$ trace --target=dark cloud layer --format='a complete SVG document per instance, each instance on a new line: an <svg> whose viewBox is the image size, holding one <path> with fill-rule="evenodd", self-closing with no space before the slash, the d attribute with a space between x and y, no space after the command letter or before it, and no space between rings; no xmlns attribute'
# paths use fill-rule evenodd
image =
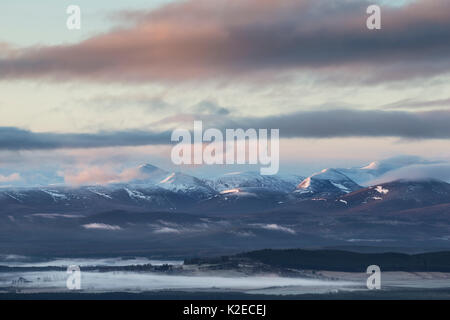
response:
<svg viewBox="0 0 450 320"><path fill-rule="evenodd" d="M86 133L37 133L13 127L0 127L0 150L22 150L45 149L74 148L94 148L103 147L126 146L133 146L152 145L167 144L170 140L170 133L167 132L157 133L141 131L103 132L90 134Z"/></svg>
<svg viewBox="0 0 450 320"><path fill-rule="evenodd" d="M323 111L300 112L276 116L245 118L232 118L225 120L222 129L251 128L279 129L281 138L319 138L342 137L396 137L412 139L450 139L450 111L410 112L402 112L339 110ZM21 150L71 148L93 148L104 147L153 145L170 144L171 132L120 131L116 132L104 132L88 134L37 133L12 127L0 127L0 150ZM208 128L207 121L203 128Z"/></svg>
<svg viewBox="0 0 450 320"><path fill-rule="evenodd" d="M301 112L265 118L249 118L235 122L234 125L252 128L279 128L281 136L290 138L299 137L321 138L362 136L373 137L398 137L416 139L445 139L450 138L450 111L410 112L393 111L389 112L385 111L330 110L322 111Z"/></svg>
<svg viewBox="0 0 450 320"><path fill-rule="evenodd" d="M152 12L127 12L122 14L130 21L135 21L135 25L128 29L115 30L72 45L46 46L13 50L9 47L0 52L0 77L4 79L17 78L37 78L66 79L81 78L98 81L140 81L185 80L224 77L248 76L256 72L264 72L271 74L301 70L310 70L341 73L343 77L361 81L382 81L408 79L415 77L425 77L450 72L450 2L446 0L419 0L399 8L382 7L382 29L375 31L366 29L366 8L372 1L292 0L271 1L267 0L190 0L164 6Z"/></svg>

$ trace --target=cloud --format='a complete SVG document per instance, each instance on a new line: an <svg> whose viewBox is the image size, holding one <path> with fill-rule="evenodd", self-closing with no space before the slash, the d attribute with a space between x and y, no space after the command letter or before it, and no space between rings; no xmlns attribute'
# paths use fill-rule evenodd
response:
<svg viewBox="0 0 450 320"><path fill-rule="evenodd" d="M316 111L302 112L259 118L251 118L239 119L229 124L230 129L234 127L253 128L280 128L280 137L291 138L301 137L312 138L351 137L361 136L372 137L398 137L412 139L445 139L450 138L450 111L409 112L393 111L369 111L347 110L328 110L326 111Z"/></svg>
<svg viewBox="0 0 450 320"><path fill-rule="evenodd" d="M76 148L93 148L117 146L133 146L150 145L167 144L170 140L170 132L162 132L158 133L147 131L133 130L129 131L88 133L49 133L33 132L13 127L0 127L0 150L22 150L45 149Z"/></svg>
<svg viewBox="0 0 450 320"><path fill-rule="evenodd" d="M95 108L101 111L107 111L125 109L130 110L130 108L137 107L137 109L153 114L156 112L160 112L166 114L169 112L173 114L180 113L200 115L211 115L215 116L220 115L224 116L230 114L230 110L227 108L220 105L216 102L211 100L205 99L199 102L189 106L182 104L175 104L167 102L163 94L156 95L136 94L126 94L116 95L106 94L92 97L87 99L85 98L79 100L80 103L90 107L90 109ZM160 122L164 122L166 120L162 119Z"/></svg>
<svg viewBox="0 0 450 320"><path fill-rule="evenodd" d="M21 177L19 173L13 173L7 176L3 175L0 175L0 183L12 182L16 181L21 180Z"/></svg>
<svg viewBox="0 0 450 320"><path fill-rule="evenodd" d="M294 234L296 233L295 230L292 229L287 227L281 226L277 224L269 224L265 225L260 226L264 229L278 231L284 232L292 234Z"/></svg>
<svg viewBox="0 0 450 320"><path fill-rule="evenodd" d="M420 108L441 107L450 106L450 98L446 98L448 99L425 100L421 100L407 99L396 102L382 106L382 108L389 109L413 108Z"/></svg>
<svg viewBox="0 0 450 320"><path fill-rule="evenodd" d="M36 214L32 214L28 216L33 216L38 217L50 219L61 218L73 219L85 217L82 215L77 215L65 214L47 213L38 213Z"/></svg>
<svg viewBox="0 0 450 320"><path fill-rule="evenodd" d="M72 185L84 185L101 184L124 183L140 177L142 178L142 174L138 168L130 168L126 169L119 173L115 173L112 168L95 166L85 168L78 172L71 172L71 171L63 173L65 183Z"/></svg>
<svg viewBox="0 0 450 320"><path fill-rule="evenodd" d="M212 101L208 100L202 100L202 101L192 107L192 108L195 113L206 114L216 115L223 116L228 115L230 112L227 108L223 107Z"/></svg>
<svg viewBox="0 0 450 320"><path fill-rule="evenodd" d="M170 81L230 78L241 78L263 73L276 74L301 70L314 70L317 75L322 72L335 74L342 81L350 78L355 81L369 81L406 80L416 77L427 77L449 72L450 39L450 3L446 0L420 0L398 7L382 6L382 29L375 31L366 29L366 8L374 1L284 0L279 1L259 0L215 0L190 0L166 5L152 11L128 11L121 13L129 21L134 21L134 25L128 28L116 28L109 32L94 36L79 43L14 49L10 44L4 44L0 54L0 77L4 79L43 78L56 80L83 79L98 81Z"/></svg>
<svg viewBox="0 0 450 320"><path fill-rule="evenodd" d="M176 229L168 227L162 227L153 231L155 232L153 233L161 234L176 233L180 233L180 231Z"/></svg>
<svg viewBox="0 0 450 320"><path fill-rule="evenodd" d="M163 95L132 94L120 95L105 94L103 95L96 96L86 99L79 99L79 103L89 105L89 108L96 108L102 111L107 111L125 109L129 109L134 106L142 109L149 112L161 111L161 110L174 108L174 106L165 101Z"/></svg>
<svg viewBox="0 0 450 320"><path fill-rule="evenodd" d="M374 137L398 137L410 139L450 139L450 110L443 110L423 112L386 111L328 110L326 111L314 111L300 112L263 117L250 117L242 118L230 117L226 118L209 115L203 118L205 124L203 129L208 129L208 124L219 125L222 130L236 128L256 128L279 129L282 138ZM155 145L171 145L171 131L155 132L133 130L127 131L88 133L37 133L13 127L0 127L0 150L21 150L94 148ZM191 123L199 118L194 115L180 115L166 119L161 122L177 124L187 121Z"/></svg>
<svg viewBox="0 0 450 320"><path fill-rule="evenodd" d="M395 170L389 172L373 181L369 182L370 185L398 180L422 180L433 179L445 181L450 182L450 163L436 163L432 164L421 164L408 166Z"/></svg>
<svg viewBox="0 0 450 320"><path fill-rule="evenodd" d="M92 167L84 169L80 172L74 173L64 173L64 181L71 185L97 184L107 184L117 178L116 174L109 172L103 168L97 167Z"/></svg>
<svg viewBox="0 0 450 320"><path fill-rule="evenodd" d="M101 223L92 223L88 224L84 224L83 227L86 229L93 229L108 230L117 231L115 230L119 230L123 229L121 227L116 225L112 225Z"/></svg>

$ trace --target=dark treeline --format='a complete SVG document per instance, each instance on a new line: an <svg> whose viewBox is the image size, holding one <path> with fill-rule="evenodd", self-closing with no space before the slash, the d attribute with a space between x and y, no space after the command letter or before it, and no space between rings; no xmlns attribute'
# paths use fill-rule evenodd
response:
<svg viewBox="0 0 450 320"><path fill-rule="evenodd" d="M212 258L194 258L186 260L184 264L208 264L231 265L237 265L241 262L247 263L251 262L256 263L260 263L274 268L287 269L316 270L358 272L365 272L368 266L373 265L378 265L382 271L437 272L450 272L450 251L416 254L412 255L400 253L360 253L337 250L314 250L292 249L281 250L269 249L262 250L243 253L233 256L227 256Z"/></svg>
<svg viewBox="0 0 450 320"><path fill-rule="evenodd" d="M288 249L286 250L265 250L255 251L241 254L238 256L249 258L272 266L284 268L307 269L336 271L365 272L368 265L378 265L382 271L399 271L422 272L426 271L445 272L450 272L450 251L416 254L412 255L399 253L360 253L335 250L314 250Z"/></svg>
<svg viewBox="0 0 450 320"><path fill-rule="evenodd" d="M169 264L159 265L144 264L142 265L137 265L115 266L85 266L81 267L82 271L96 271L101 272L122 271L149 272L147 271L162 272L170 272L174 270L174 266ZM28 266L24 267L16 266L13 267L0 265L0 272L15 272L22 271L20 272L41 271L66 271L68 267L56 266L44 266L40 267L36 266Z"/></svg>

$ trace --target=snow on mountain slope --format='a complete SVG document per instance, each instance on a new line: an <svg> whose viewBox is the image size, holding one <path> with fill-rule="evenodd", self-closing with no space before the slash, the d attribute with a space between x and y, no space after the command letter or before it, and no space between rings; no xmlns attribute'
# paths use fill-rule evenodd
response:
<svg viewBox="0 0 450 320"><path fill-rule="evenodd" d="M182 173L178 172L174 172L169 174L163 179L158 182L157 186L171 191L178 192L191 192L204 193L208 195L216 193L215 191L207 185L205 181L189 175Z"/></svg>
<svg viewBox="0 0 450 320"><path fill-rule="evenodd" d="M334 199L340 205L353 205L352 198L343 198L343 196L356 193L364 188L361 181L369 181L399 167L423 161L417 158L406 157L373 162L365 166L347 169L325 169L304 179L295 175L284 175L264 176L256 172L238 172L227 174L208 180L202 179L180 172L170 172L148 164L131 169L134 179L126 183L80 186L55 186L30 188L0 189L0 205L4 211L13 212L24 209L28 212L51 210L57 211L72 210L89 210L133 206L149 208L185 208L187 203L192 206L209 199L205 204L209 211L217 207L237 209L246 201L247 208L253 209L259 206L264 209L270 206L289 203L289 201L320 200ZM400 193L384 184L378 184L371 187L370 192L363 200L382 202ZM416 194L417 199L427 198L427 190L423 188L423 194ZM411 194L409 188L402 191ZM234 201L234 207L230 207L229 203Z"/></svg>
<svg viewBox="0 0 450 320"><path fill-rule="evenodd" d="M294 175L276 175L272 176L262 175L257 172L236 172L223 175L215 179L208 181L208 185L219 192L222 192L226 190L240 188L261 188L279 192L290 192L294 190L296 185L304 178Z"/></svg>
<svg viewBox="0 0 450 320"><path fill-rule="evenodd" d="M68 198L65 194L58 192L60 191L55 190L51 190L41 189L41 191L51 196L56 203L59 200L68 200Z"/></svg>
<svg viewBox="0 0 450 320"><path fill-rule="evenodd" d="M99 196L103 197L107 199L112 199L111 195L108 194L99 190L96 188L91 187L86 189L93 193Z"/></svg>
<svg viewBox="0 0 450 320"><path fill-rule="evenodd" d="M151 188L160 188L175 192L182 192L187 193L191 192L200 193L204 193L208 195L215 193L203 180L180 172L169 172L149 164L138 167L138 171L139 177L134 179L127 184L131 186L148 189Z"/></svg>
<svg viewBox="0 0 450 320"><path fill-rule="evenodd" d="M320 172L316 173L302 181L296 188L295 193L303 196L307 195L314 196L318 195L323 196L328 196L338 194L343 194L350 193L361 188L359 185L342 173L335 169L325 169Z"/></svg>
<svg viewBox="0 0 450 320"><path fill-rule="evenodd" d="M125 192L126 191L130 198L131 198L139 200L150 200L153 199L149 196L145 195L141 192L136 190L131 190L127 188L124 188Z"/></svg>

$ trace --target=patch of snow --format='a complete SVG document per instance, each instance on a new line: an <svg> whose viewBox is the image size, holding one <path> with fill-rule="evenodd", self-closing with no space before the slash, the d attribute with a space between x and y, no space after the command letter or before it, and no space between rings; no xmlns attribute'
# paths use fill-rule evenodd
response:
<svg viewBox="0 0 450 320"><path fill-rule="evenodd" d="M53 198L54 202L57 202L59 200L68 200L68 197L66 195L56 192L58 191L52 190L41 189L41 191L49 195Z"/></svg>
<svg viewBox="0 0 450 320"><path fill-rule="evenodd" d="M232 172L223 174L226 176L229 175L239 175L243 173L244 172L240 172L239 171L235 172Z"/></svg>
<svg viewBox="0 0 450 320"><path fill-rule="evenodd" d="M124 188L124 189L128 194L130 198L141 200L151 200L151 197L149 196L147 196L140 192L135 190L131 190L127 188Z"/></svg>
<svg viewBox="0 0 450 320"><path fill-rule="evenodd" d="M385 189L381 186L377 186L375 189L378 193L383 194L387 194L389 191L389 189Z"/></svg>
<svg viewBox="0 0 450 320"><path fill-rule="evenodd" d="M234 193L238 193L241 191L237 188L233 189L232 189L221 191L220 194L227 194Z"/></svg>
<svg viewBox="0 0 450 320"><path fill-rule="evenodd" d="M313 193L313 191L309 190L304 190L298 189L293 192L301 194Z"/></svg>
<svg viewBox="0 0 450 320"><path fill-rule="evenodd" d="M213 189L219 192L231 189L240 188L259 188L268 189L273 191L286 192L292 192L303 178L293 175L279 175L267 176L261 175L259 172L250 171L246 172L234 172L225 174L206 182L207 185Z"/></svg>
<svg viewBox="0 0 450 320"><path fill-rule="evenodd" d="M348 188L341 184L336 182L330 181L334 186L338 188L342 191L346 193L350 193L352 191L348 189Z"/></svg>
<svg viewBox="0 0 450 320"><path fill-rule="evenodd" d="M108 199L112 199L112 197L111 196L101 192L97 191L93 189L87 189L91 192L95 194Z"/></svg>
<svg viewBox="0 0 450 320"><path fill-rule="evenodd" d="M311 185L311 177L306 178L304 181L302 181L298 188L301 189L306 189L310 187Z"/></svg>
<svg viewBox="0 0 450 320"><path fill-rule="evenodd" d="M363 170L374 170L379 168L379 162L375 161L373 162L372 162L368 165L361 168Z"/></svg>
<svg viewBox="0 0 450 320"><path fill-rule="evenodd" d="M19 202L22 202L22 200L17 197L14 196L8 193L5 193L6 195L15 200Z"/></svg>

